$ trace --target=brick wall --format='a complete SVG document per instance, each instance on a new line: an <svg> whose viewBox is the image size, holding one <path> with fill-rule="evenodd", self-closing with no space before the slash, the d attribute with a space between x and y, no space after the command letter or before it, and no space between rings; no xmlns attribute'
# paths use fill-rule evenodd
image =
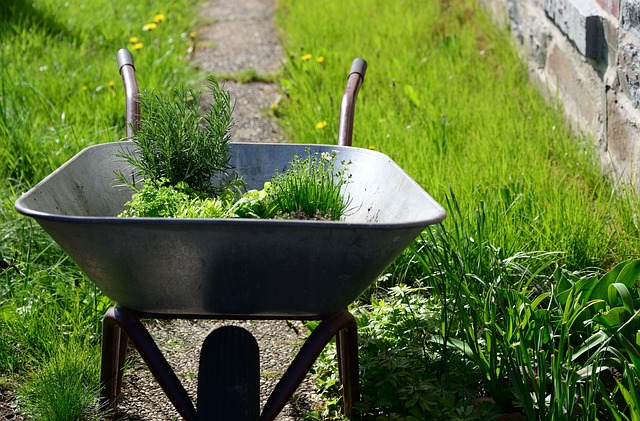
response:
<svg viewBox="0 0 640 421"><path fill-rule="evenodd" d="M499 24L508 24L518 47L528 63L532 79L552 98L558 98L562 103L568 120L577 129L593 138L599 149L603 168L617 179L630 183L640 192L640 0L479 0Z"/></svg>

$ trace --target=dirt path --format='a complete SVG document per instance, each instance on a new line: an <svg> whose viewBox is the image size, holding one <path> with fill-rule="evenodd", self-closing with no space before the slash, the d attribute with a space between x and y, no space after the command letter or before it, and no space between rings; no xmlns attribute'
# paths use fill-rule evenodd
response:
<svg viewBox="0 0 640 421"><path fill-rule="evenodd" d="M198 29L198 42L193 60L205 72L219 75L251 70L262 74L278 70L283 54L273 23L273 0L238 0L234 1L210 0L204 4L201 10L202 20L211 24ZM200 347L207 334L222 323L210 321L177 320L173 321L146 321L146 325L190 395L194 398L196 393L198 364ZM232 132L233 141L254 142L282 142L283 137L273 119L269 117L269 106L278 100L277 87L271 84L254 82L245 84L226 82L225 87L236 102L234 113L235 125ZM300 324L290 324L283 321L274 322L247 321L232 324L239 325L250 331L258 341L261 353L261 407L269 394L299 348L304 337ZM168 401L136 352L132 349L130 366L125 373L122 399L119 406L118 418L122 420L160 420L179 419L178 414ZM308 379L280 415L279 420L298 420L302 412L318 405Z"/></svg>
<svg viewBox="0 0 640 421"><path fill-rule="evenodd" d="M219 75L254 70L261 75L277 71L284 56L273 22L274 5L272 0L245 0L233 1L209 0L204 6L201 12L202 20L213 23L198 30L199 45L196 49L194 61L202 70ZM281 141L283 137L273 119L269 117L270 104L277 102L279 94L275 85L255 82L243 84L229 81L224 85L236 102L234 113L235 125L233 131L233 141L242 142L268 142Z"/></svg>

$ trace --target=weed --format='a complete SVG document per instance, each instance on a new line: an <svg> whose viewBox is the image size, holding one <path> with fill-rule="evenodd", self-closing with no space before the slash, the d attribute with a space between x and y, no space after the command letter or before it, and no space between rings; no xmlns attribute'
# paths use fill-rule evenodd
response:
<svg viewBox="0 0 640 421"><path fill-rule="evenodd" d="M223 74L218 75L219 80L231 80L240 83L244 84L252 82L267 83L273 83L278 81L280 77L280 72L260 73L253 69L248 70L244 70L231 73Z"/></svg>
<svg viewBox="0 0 640 421"><path fill-rule="evenodd" d="M484 420L494 419L496 412L493 406L474 406L474 402L479 393L481 374L464 354L454 347L444 348L437 332L441 327L440 302L421 288L398 285L388 290L379 290L385 297L372 299L369 304L357 306L362 398L357 405L359 416L364 419L374 419L382 413L386 419L401 419L414 420L430 418L439 419L456 419L463 414L469 419ZM315 374L321 392L335 396L339 386L335 361L335 348L330 348L316 364ZM340 401L331 401L333 405L327 404L326 416L338 412ZM454 375L463 372L464 376Z"/></svg>
<svg viewBox="0 0 640 421"><path fill-rule="evenodd" d="M45 365L36 370L24 384L20 394L21 403L25 413L34 419L57 421L88 419L100 419L102 414L99 409L98 369L99 363L97 351L88 356L79 344L70 343L64 348L60 348Z"/></svg>

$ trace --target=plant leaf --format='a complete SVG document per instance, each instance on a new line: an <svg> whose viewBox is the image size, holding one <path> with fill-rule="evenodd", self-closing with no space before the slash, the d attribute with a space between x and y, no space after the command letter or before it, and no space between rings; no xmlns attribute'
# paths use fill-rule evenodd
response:
<svg viewBox="0 0 640 421"><path fill-rule="evenodd" d="M608 297L610 306L617 306L617 301L616 297L620 297L624 308L630 314L634 314L635 308L633 298L629 289L625 284L616 282L610 285L608 289Z"/></svg>
<svg viewBox="0 0 640 421"><path fill-rule="evenodd" d="M417 93L411 85L405 85L404 88L404 92L407 96L409 100L414 106L419 108L421 104Z"/></svg>
<svg viewBox="0 0 640 421"><path fill-rule="evenodd" d="M573 353L572 357L572 361L574 361L578 358L584 353L593 349L598 346L599 346L609 339L609 335L607 335L604 331L600 330L592 335L584 341L580 347Z"/></svg>
<svg viewBox="0 0 640 421"><path fill-rule="evenodd" d="M621 307L616 307L604 312L599 314L593 317L593 320L600 325L606 330L612 333L623 325L626 320L625 314L627 313L625 309Z"/></svg>
<svg viewBox="0 0 640 421"><path fill-rule="evenodd" d="M608 300L608 289L610 284L617 283L621 283L632 289L637 280L640 275L640 259L623 262L617 265L601 278L599 282L594 287L591 293L591 299L595 298L604 300ZM596 310L603 310L605 307L605 303L602 303L596 306Z"/></svg>

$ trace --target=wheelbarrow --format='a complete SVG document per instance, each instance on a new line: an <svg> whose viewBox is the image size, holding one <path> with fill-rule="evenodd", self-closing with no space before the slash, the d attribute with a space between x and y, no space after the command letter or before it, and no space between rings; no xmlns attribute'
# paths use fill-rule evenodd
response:
<svg viewBox="0 0 640 421"><path fill-rule="evenodd" d="M134 171L116 153L135 147L129 140L87 147L19 198L15 204L17 211L35 219L116 306L108 310L103 320L101 377L105 407L117 407L128 340L132 342L179 413L187 420L206 419L271 420L281 411L328 342L336 336L344 411L349 414L359 396L356 322L346 309L427 226L444 220L446 211L389 157L376 151L351 147L356 96L364 79L367 63L357 58L351 67L341 105L338 145L231 143L231 164L241 174L249 189L260 189L277 171L282 172L294 156L336 151L341 161L348 162L351 178L345 192L354 207L342 221L312 221L292 220L127 218L117 217L132 194L130 189L115 188L115 174ZM281 319L321 321L293 360L260 413L258 383L259 367L257 343L251 334L238 326L215 329L205 341L201 352L197 409L142 323L141 318ZM118 60L126 94L127 136L139 121L138 90L132 57L128 51L120 50Z"/></svg>

